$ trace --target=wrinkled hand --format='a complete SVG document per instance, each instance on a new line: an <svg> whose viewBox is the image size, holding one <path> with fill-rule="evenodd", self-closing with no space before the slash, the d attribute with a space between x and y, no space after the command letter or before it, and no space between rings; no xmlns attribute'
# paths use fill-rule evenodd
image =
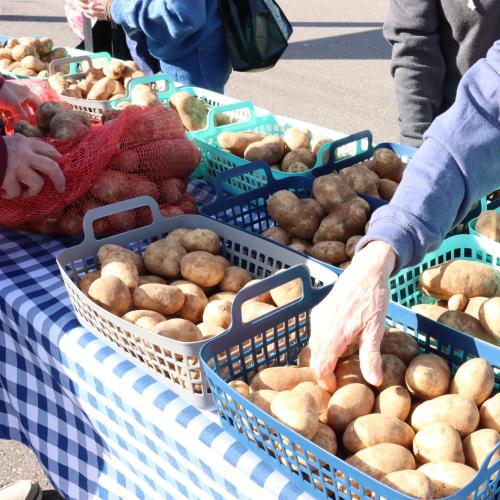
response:
<svg viewBox="0 0 500 500"><path fill-rule="evenodd" d="M28 100L37 105L41 103L40 99L26 87L10 81L5 81L0 91L0 109L7 110L17 119L21 118L26 119L28 118L28 114L26 110L22 105L23 102Z"/></svg>
<svg viewBox="0 0 500 500"><path fill-rule="evenodd" d="M389 300L388 280L395 265L396 256L392 247L382 241L374 241L355 254L351 264L339 277L330 294L317 306L313 309L311 317L311 336L309 344L311 351L310 366L320 385L332 393L336 387L334 370L340 357L350 343L359 335L359 354L362 373L366 381L374 385L379 385L382 381L380 343L384 332L385 318Z"/></svg>
<svg viewBox="0 0 500 500"><path fill-rule="evenodd" d="M0 188L4 191L3 198L10 199L17 197L21 194L24 186L28 188L26 195L31 196L39 194L43 187L44 183L44 179L40 174L47 175L58 192L63 192L65 188L65 178L57 162L54 160L60 156L58 151L50 145L43 142L28 138L22 135L16 134L12 136L7 136L3 138L6 144L8 157L7 166L3 183Z"/></svg>
<svg viewBox="0 0 500 500"><path fill-rule="evenodd" d="M100 20L107 20L106 8L109 0L79 0L78 4L83 14L87 17L91 19Z"/></svg>

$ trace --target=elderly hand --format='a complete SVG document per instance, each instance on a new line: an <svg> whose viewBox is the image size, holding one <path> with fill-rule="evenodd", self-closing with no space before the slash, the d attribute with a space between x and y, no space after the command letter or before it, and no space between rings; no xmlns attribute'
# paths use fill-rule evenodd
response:
<svg viewBox="0 0 500 500"><path fill-rule="evenodd" d="M21 118L26 119L28 118L27 110L22 106L23 102L30 101L37 105L42 101L26 87L11 81L4 81L3 85L0 90L0 108L8 111L17 119Z"/></svg>
<svg viewBox="0 0 500 500"><path fill-rule="evenodd" d="M112 0L78 0L78 4L82 12L82 14L91 19L102 20L108 20L108 7Z"/></svg>
<svg viewBox="0 0 500 500"><path fill-rule="evenodd" d="M51 180L57 192L63 192L65 188L65 179L59 165L55 160L60 156L59 152L50 145L43 142L28 138L22 135L17 134L4 137L8 155L6 172L1 188L4 192L3 198L10 199L21 195L23 186L28 187L27 196L33 196L39 194L44 184L44 179L40 174L44 174Z"/></svg>
<svg viewBox="0 0 500 500"><path fill-rule="evenodd" d="M334 370L340 357L347 347L359 334L359 355L362 374L368 383L379 386L382 381L380 343L384 332L385 318L389 300L388 280L396 262L396 256L391 246L381 241L374 241L355 254L350 266L340 275L331 292L320 304L313 309L311 317L311 336L309 344L311 351L310 366L320 385L331 393L336 389Z"/></svg>

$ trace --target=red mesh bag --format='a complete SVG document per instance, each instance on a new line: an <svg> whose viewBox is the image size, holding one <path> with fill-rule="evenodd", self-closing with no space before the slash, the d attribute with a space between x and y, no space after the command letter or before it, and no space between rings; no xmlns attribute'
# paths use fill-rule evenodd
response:
<svg viewBox="0 0 500 500"><path fill-rule="evenodd" d="M63 156L58 160L66 179L66 189L64 193L57 193L50 181L46 182L41 193L33 197L21 197L11 200L0 199L0 226L36 231L49 234L76 235L82 234L82 218L89 209L147 194L154 198L165 212L193 213L196 209L193 199L185 194L188 178L201 159L199 151L186 137L180 118L174 110L158 106L147 108L129 106L113 119L103 124L96 124L84 135L68 140L42 139L53 145ZM139 212L123 216L106 218L96 223L94 230L101 235L124 231L144 224L145 216ZM58 100L46 82L26 80L28 87L44 100Z"/></svg>

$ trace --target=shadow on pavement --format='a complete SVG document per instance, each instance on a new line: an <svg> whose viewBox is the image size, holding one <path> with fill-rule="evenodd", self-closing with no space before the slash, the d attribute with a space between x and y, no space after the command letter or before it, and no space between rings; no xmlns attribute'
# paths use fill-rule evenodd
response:
<svg viewBox="0 0 500 500"><path fill-rule="evenodd" d="M66 17L60 16L45 16L23 15L0 15L0 22L29 22L52 23L66 23L67 21Z"/></svg>
<svg viewBox="0 0 500 500"><path fill-rule="evenodd" d="M391 47L383 38L381 29L373 30L302 41L291 42L281 59L296 60L319 60L323 59L344 60L369 60L390 59L391 55Z"/></svg>

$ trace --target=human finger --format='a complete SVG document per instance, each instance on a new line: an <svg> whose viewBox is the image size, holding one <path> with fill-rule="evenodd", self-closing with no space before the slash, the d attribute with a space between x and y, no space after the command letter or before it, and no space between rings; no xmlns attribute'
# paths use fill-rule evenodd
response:
<svg viewBox="0 0 500 500"><path fill-rule="evenodd" d="M57 192L63 192L65 188L65 178L60 167L58 163L52 159L42 155L37 155L35 159L31 161L32 168L48 176Z"/></svg>
<svg viewBox="0 0 500 500"><path fill-rule="evenodd" d="M383 376L382 371L382 360L380 352L380 347L381 341L384 331L384 325L383 321L379 321L375 319L366 323L365 327L359 338L359 355L361 371L365 380L372 385L377 386L381 385Z"/></svg>
<svg viewBox="0 0 500 500"><path fill-rule="evenodd" d="M62 155L51 145L42 141L32 141L32 150L37 153L46 156L55 160Z"/></svg>
<svg viewBox="0 0 500 500"><path fill-rule="evenodd" d="M27 196L35 196L39 194L43 188L44 184L44 179L34 170L27 166L18 172L18 181L27 187L29 189L26 193Z"/></svg>
<svg viewBox="0 0 500 500"><path fill-rule="evenodd" d="M12 199L18 197L22 191L22 187L16 178L13 175L12 177L5 179L2 185L3 193L1 198L8 199Z"/></svg>

